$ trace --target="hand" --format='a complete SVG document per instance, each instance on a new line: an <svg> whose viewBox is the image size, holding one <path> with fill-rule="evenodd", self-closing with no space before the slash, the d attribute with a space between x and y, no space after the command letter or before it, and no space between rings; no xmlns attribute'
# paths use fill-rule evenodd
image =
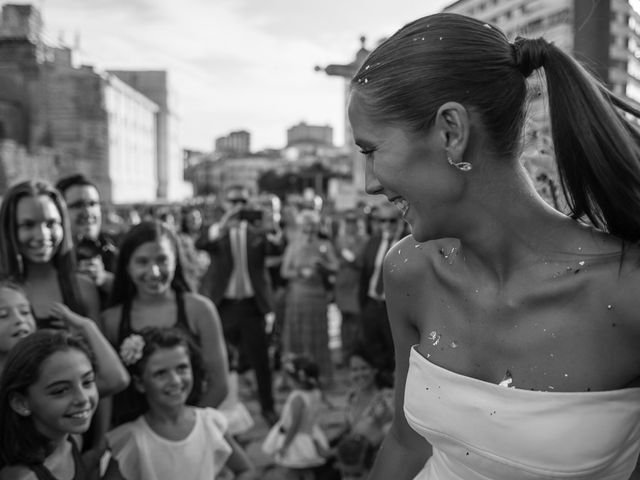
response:
<svg viewBox="0 0 640 480"><path fill-rule="evenodd" d="M245 207L241 203L233 206L223 214L218 223L221 229L225 229L230 221L237 219L241 211Z"/></svg>
<svg viewBox="0 0 640 480"><path fill-rule="evenodd" d="M391 421L393 416L392 409L385 398L381 396L375 403L372 409L372 415L379 423L383 424Z"/></svg>
<svg viewBox="0 0 640 480"><path fill-rule="evenodd" d="M268 336L273 330L273 329L275 322L275 313L273 312L268 312L265 316L265 332Z"/></svg>
<svg viewBox="0 0 640 480"><path fill-rule="evenodd" d="M283 235L284 237L283 231L279 228L278 228L273 231L266 234L266 237L269 242L276 245L280 244L283 240Z"/></svg>
<svg viewBox="0 0 640 480"><path fill-rule="evenodd" d="M56 328L65 328L69 325L79 329L86 325L86 323L91 321L87 318L82 316L72 311L64 304L57 302L51 307L50 316L59 320L61 326Z"/></svg>
<svg viewBox="0 0 640 480"><path fill-rule="evenodd" d="M313 274L313 268L308 266L304 266L306 267L301 267L299 270L299 276L302 278L308 278L312 276Z"/></svg>
<svg viewBox="0 0 640 480"><path fill-rule="evenodd" d="M284 457L286 454L289 448L289 445L283 445L281 448L276 451L276 456Z"/></svg>
<svg viewBox="0 0 640 480"><path fill-rule="evenodd" d="M354 253L350 250L346 248L345 248L341 250L341 255L347 262L351 263L355 261L356 257Z"/></svg>
<svg viewBox="0 0 640 480"><path fill-rule="evenodd" d="M101 287L99 286L103 285L106 279L106 271L101 257L97 256L90 259L83 259L78 262L78 271L88 276L92 279L96 286Z"/></svg>

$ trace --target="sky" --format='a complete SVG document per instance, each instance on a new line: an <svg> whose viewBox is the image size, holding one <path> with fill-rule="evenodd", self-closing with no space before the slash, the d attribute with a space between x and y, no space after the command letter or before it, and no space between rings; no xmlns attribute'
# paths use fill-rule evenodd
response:
<svg viewBox="0 0 640 480"><path fill-rule="evenodd" d="M98 69L167 70L171 87L175 95L180 126L179 136L181 147L208 152L212 150L216 138L238 129L251 132L251 150L285 147L286 129L303 121L308 124L333 126L335 145L344 145L344 79L313 70L316 65L347 64L353 61L363 35L368 49L407 23L422 16L440 11L453 0L103 0L34 0L33 4L41 10L47 36L50 40L79 45L77 62L94 66Z"/></svg>

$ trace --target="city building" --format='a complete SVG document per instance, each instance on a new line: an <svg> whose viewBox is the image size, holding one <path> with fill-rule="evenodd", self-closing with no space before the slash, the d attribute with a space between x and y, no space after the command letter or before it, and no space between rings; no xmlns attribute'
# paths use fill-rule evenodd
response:
<svg viewBox="0 0 640 480"><path fill-rule="evenodd" d="M52 42L43 36L43 23L39 10L31 5L8 5L3 5L0 26L0 134L2 143L0 150L0 188L4 189L17 181L29 178L40 178L54 182L60 177L71 173L82 172L95 181L105 201L115 203L145 202L156 200L158 193L158 115L161 109L157 103L113 74L99 71L88 65L75 66L73 60L74 52L72 48Z"/></svg>
<svg viewBox="0 0 640 480"><path fill-rule="evenodd" d="M140 92L157 104L159 108L156 117L157 183L157 198L171 201L183 199L191 193L189 188L184 180L182 151L180 146L177 98L175 91L171 88L168 72L163 70L157 71L139 71L109 70L109 73L113 74L136 90Z"/></svg>
<svg viewBox="0 0 640 480"><path fill-rule="evenodd" d="M333 146L333 128L328 125L321 126L315 125L309 125L304 122L302 122L287 129L287 147L297 145L304 145L306 144L314 146Z"/></svg>
<svg viewBox="0 0 640 480"><path fill-rule="evenodd" d="M250 133L244 130L240 130L238 131L234 131L225 136L218 137L215 141L215 152L221 156L226 157L239 157L247 155L251 152L250 145L251 137Z"/></svg>
<svg viewBox="0 0 640 480"><path fill-rule="evenodd" d="M193 185L194 195L199 196L222 193L231 186L240 185L245 187L253 194L258 193L258 180L262 174L270 170L275 170L279 168L282 162L279 158L258 154L235 157L220 157L215 153L210 154L204 154L199 157L197 162L192 162L187 171L187 176Z"/></svg>
<svg viewBox="0 0 640 480"><path fill-rule="evenodd" d="M502 29L512 42L518 35L532 38L543 37L574 56L591 72L618 95L625 96L633 102L640 103L640 2L636 0L544 0L528 1L498 0L460 0L443 9L447 12L464 14L495 25ZM535 96L530 107L523 161L539 190L551 204L562 209L563 203L558 192L559 186L553 160L553 150L550 139L550 122L545 104L544 86L535 75L530 77L531 89L538 89L541 95Z"/></svg>
<svg viewBox="0 0 640 480"><path fill-rule="evenodd" d="M282 156L287 160L301 165L313 163L334 157L338 151L343 150L333 146L333 128L328 125L323 126L309 125L304 122L302 122L287 129L287 144L282 151Z"/></svg>
<svg viewBox="0 0 640 480"><path fill-rule="evenodd" d="M541 36L573 55L590 71L616 93L627 97L640 104L640 3L636 0L548 0L526 1L498 0L460 0L443 9L444 11L472 16L500 27L511 41L518 35L534 38Z"/></svg>

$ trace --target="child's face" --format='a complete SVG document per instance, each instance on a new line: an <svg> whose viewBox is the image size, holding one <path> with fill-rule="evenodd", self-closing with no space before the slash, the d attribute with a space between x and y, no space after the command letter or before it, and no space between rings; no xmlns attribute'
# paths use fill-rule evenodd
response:
<svg viewBox="0 0 640 480"><path fill-rule="evenodd" d="M87 431L98 402L98 395L93 368L85 353L75 349L55 352L43 362L38 380L28 388L26 396L19 398L16 402L12 402L12 407L19 415L31 417L37 430L48 438L55 440L70 434L80 434Z"/></svg>
<svg viewBox="0 0 640 480"><path fill-rule="evenodd" d="M154 406L162 408L174 408L185 404L193 386L193 376L189 354L186 347L181 345L170 348L161 348L152 353L146 361L141 377L135 377L137 389L144 393L150 406Z"/></svg>
<svg viewBox="0 0 640 480"><path fill-rule="evenodd" d="M176 253L170 240L166 237L161 237L158 241L143 243L133 252L129 261L127 270L134 284L139 295L146 295L155 296L164 294L170 287L173 280L176 266Z"/></svg>
<svg viewBox="0 0 640 480"><path fill-rule="evenodd" d="M29 303L25 296L20 292L11 288L0 287L0 353L6 353L22 338L34 332L36 327Z"/></svg>

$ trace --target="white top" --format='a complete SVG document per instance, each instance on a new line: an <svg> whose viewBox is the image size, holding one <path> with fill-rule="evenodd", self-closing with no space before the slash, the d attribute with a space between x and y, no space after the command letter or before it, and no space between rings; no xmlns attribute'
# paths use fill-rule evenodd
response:
<svg viewBox="0 0 640 480"><path fill-rule="evenodd" d="M113 457L117 460L121 472L126 480L190 480L213 479L224 466L232 451L231 447L223 437L228 426L225 417L215 409L207 408L195 408L196 420L194 427L187 437L182 440L174 441L161 437L150 428L143 416L138 417L135 421L124 424L107 433L107 440L112 450Z"/></svg>
<svg viewBox="0 0 640 480"><path fill-rule="evenodd" d="M412 346L405 390L404 412L410 426L433 446L433 455L415 479L422 480L536 480L542 479L627 480L634 469L640 448L640 388L590 392L545 392L508 388L451 372L430 362Z"/></svg>

